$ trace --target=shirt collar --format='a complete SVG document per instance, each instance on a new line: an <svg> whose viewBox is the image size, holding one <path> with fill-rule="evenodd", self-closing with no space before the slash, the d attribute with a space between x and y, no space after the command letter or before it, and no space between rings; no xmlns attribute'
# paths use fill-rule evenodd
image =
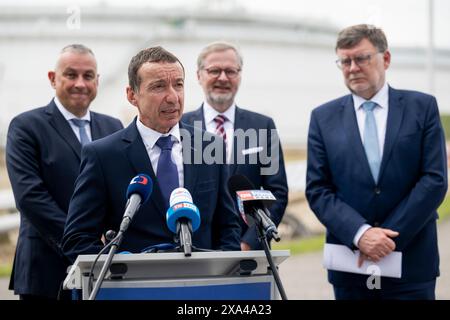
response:
<svg viewBox="0 0 450 320"><path fill-rule="evenodd" d="M209 124L209 123L213 122L215 117L220 114L225 116L229 122L230 121L234 126L235 113L236 109L236 105L234 102L225 112L221 113L220 113L212 107L205 101L203 104L203 108L205 121L205 124Z"/></svg>
<svg viewBox="0 0 450 320"><path fill-rule="evenodd" d="M139 132L141 136L143 141L147 148L153 149L153 148L158 140L161 136L165 136L172 135L172 139L175 139L175 143L179 143L181 141L180 134L179 123L178 123L173 127L171 129L168 133L164 134L163 134L152 129L146 126L137 118L136 120L136 124L138 131Z"/></svg>
<svg viewBox="0 0 450 320"><path fill-rule="evenodd" d="M354 104L354 106L356 111L361 107L364 102L369 101L375 102L376 104L382 108L388 108L388 99L389 87L387 82L385 82L382 88L369 100L367 100L357 95L353 94L352 93Z"/></svg>
<svg viewBox="0 0 450 320"><path fill-rule="evenodd" d="M74 119L86 120L90 122L91 121L90 112L89 110L84 116L80 118L76 116L67 110L62 104L56 96L54 97L54 101L58 109L62 114L67 121Z"/></svg>

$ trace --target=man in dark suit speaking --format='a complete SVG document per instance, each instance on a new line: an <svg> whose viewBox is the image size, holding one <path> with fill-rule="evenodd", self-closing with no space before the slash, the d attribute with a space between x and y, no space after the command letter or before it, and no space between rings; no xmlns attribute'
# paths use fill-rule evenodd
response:
<svg viewBox="0 0 450 320"><path fill-rule="evenodd" d="M83 45L76 44L67 46L63 49L58 59L55 70L48 73L49 80L56 93L54 99L46 106L20 114L12 120L9 127L6 151L7 169L15 197L16 205L21 215L21 222L10 286L21 299L45 298L56 299L60 285L64 279L68 264L61 251L61 242L70 199L73 193L75 181L79 172L81 145L105 136L123 128L121 121L108 116L89 111L89 105L97 95L98 79L96 60L91 50Z"/></svg>
<svg viewBox="0 0 450 320"><path fill-rule="evenodd" d="M367 25L357 25L345 29L339 33L336 48L338 66L342 71L346 85L352 93L318 107L312 112L308 140L308 158L306 195L312 209L327 229L327 243L360 250L358 266L364 262L375 263L390 255L390 259L384 262L401 272L377 279L356 273L329 270L329 281L333 284L336 299L434 299L436 278L439 274L439 261L436 230L437 209L446 194L447 186L447 170L445 141L436 100L433 96L418 92L394 89L387 84L384 73L392 61L383 30ZM401 252L401 259L394 259L393 250Z"/></svg>
<svg viewBox="0 0 450 320"><path fill-rule="evenodd" d="M201 225L193 235L193 245L199 248L229 250L239 250L238 225L238 216L233 212L231 197L225 192L227 169L220 161L207 164L203 158L203 151L206 147L208 139L202 140L203 132L180 123L184 105L184 69L177 57L159 46L142 50L131 60L128 71L129 83L127 90L128 101L138 109L138 117L126 128L104 139L94 142L83 149L80 175L70 205L63 241L63 250L73 262L79 254L94 254L99 252L104 245L99 239L108 230L118 230L123 216L126 203L125 193L132 177L143 172L152 178L154 187L149 201L142 205L126 233L119 249L136 253L151 245L172 242L173 236L166 223L166 212L169 206L169 196L176 187L184 187L191 193L194 203L200 211ZM192 143L196 134L201 138L200 145Z"/></svg>
<svg viewBox="0 0 450 320"><path fill-rule="evenodd" d="M273 221L278 225L281 221L287 205L288 197L288 189L282 150L274 122L272 118L237 107L235 103L235 99L241 80L241 73L243 65L243 59L237 48L232 44L224 42L215 42L206 46L199 55L197 62L197 77L205 95L205 101L197 110L184 114L182 121L192 125L199 124L203 129L222 137L226 145L227 161L230 171L230 175L240 174L246 176L257 188L261 187L272 192L278 200L270 208ZM241 250L262 250L262 245L257 238L256 224L249 229L241 218Z"/></svg>

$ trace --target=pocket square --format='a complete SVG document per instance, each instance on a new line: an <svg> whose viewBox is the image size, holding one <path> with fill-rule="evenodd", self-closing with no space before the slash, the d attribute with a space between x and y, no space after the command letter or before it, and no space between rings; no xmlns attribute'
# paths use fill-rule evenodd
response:
<svg viewBox="0 0 450 320"><path fill-rule="evenodd" d="M259 152L263 150L263 147L261 146L257 147L255 147L247 149L242 150L242 155L246 155L255 153Z"/></svg>

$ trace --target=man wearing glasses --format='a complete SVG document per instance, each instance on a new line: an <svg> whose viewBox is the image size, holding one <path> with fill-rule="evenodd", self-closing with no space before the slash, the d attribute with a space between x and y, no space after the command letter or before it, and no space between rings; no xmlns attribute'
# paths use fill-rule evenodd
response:
<svg viewBox="0 0 450 320"><path fill-rule="evenodd" d="M387 84L384 74L392 61L386 38L382 30L370 25L356 25L342 30L339 34L336 47L337 65L342 71L345 83L352 93L318 107L312 112L308 139L308 162L306 195L312 209L327 229L327 244L344 245L359 255L354 262L363 273L371 263L376 267L385 262L402 273L396 277L376 277L349 272L337 271L343 268L329 268L328 278L334 289L336 299L434 299L436 278L439 274L439 261L436 230L437 209L446 194L447 181L445 140L436 100L433 96L418 92L394 89ZM393 259L393 251L401 252L401 259Z"/></svg>
<svg viewBox="0 0 450 320"><path fill-rule="evenodd" d="M269 190L273 193L277 200L270 210L274 223L278 225L284 214L288 198L288 189L282 150L279 144L278 135L274 134L276 128L272 118L237 107L235 103L235 97L240 85L243 60L239 51L234 45L224 42L215 42L206 46L199 55L197 62L197 77L205 95L205 100L200 108L183 116L182 121L195 126L201 123L204 130L220 135L226 144L227 160L229 164L230 175L245 175L258 188ZM241 219L241 250L261 250L262 246L257 237L256 226L248 228L245 222ZM263 167L268 165L267 159L262 160L263 155L269 155L271 162L276 162L276 170L269 174L264 174ZM248 134L249 139L241 139L244 135ZM279 146L275 148L274 140Z"/></svg>

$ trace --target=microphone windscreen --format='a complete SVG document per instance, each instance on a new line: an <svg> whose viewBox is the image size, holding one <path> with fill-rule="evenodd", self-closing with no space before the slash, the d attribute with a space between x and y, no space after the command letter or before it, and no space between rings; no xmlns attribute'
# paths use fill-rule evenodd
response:
<svg viewBox="0 0 450 320"><path fill-rule="evenodd" d="M185 218L191 221L192 231L195 232L199 227L201 222L200 213L197 207L193 204L192 197L188 190L184 188L177 188L172 191L170 198L170 206L166 213L166 222L169 229L174 233L176 233L177 222L181 219Z"/></svg>
<svg viewBox="0 0 450 320"><path fill-rule="evenodd" d="M254 185L246 176L242 175L234 175L229 178L228 183L228 189L230 194L235 201L239 203L238 198L236 192L240 191L251 190L256 190ZM239 209L242 218L247 225L251 226L255 221L247 219L246 213L252 212L254 208L262 208L263 206L261 201L257 200L258 201L249 201L241 202L242 207L238 204Z"/></svg>
<svg viewBox="0 0 450 320"><path fill-rule="evenodd" d="M186 202L193 203L193 200L191 195L187 189L180 187L173 190L170 196L169 205L169 206L173 206L174 204L182 202Z"/></svg>
<svg viewBox="0 0 450 320"><path fill-rule="evenodd" d="M150 197L153 188L153 184L151 179L148 175L144 174L139 174L133 178L130 182L129 187L128 185L126 196L128 200L130 198L132 194L138 194L141 196L142 200L142 204L146 203Z"/></svg>

